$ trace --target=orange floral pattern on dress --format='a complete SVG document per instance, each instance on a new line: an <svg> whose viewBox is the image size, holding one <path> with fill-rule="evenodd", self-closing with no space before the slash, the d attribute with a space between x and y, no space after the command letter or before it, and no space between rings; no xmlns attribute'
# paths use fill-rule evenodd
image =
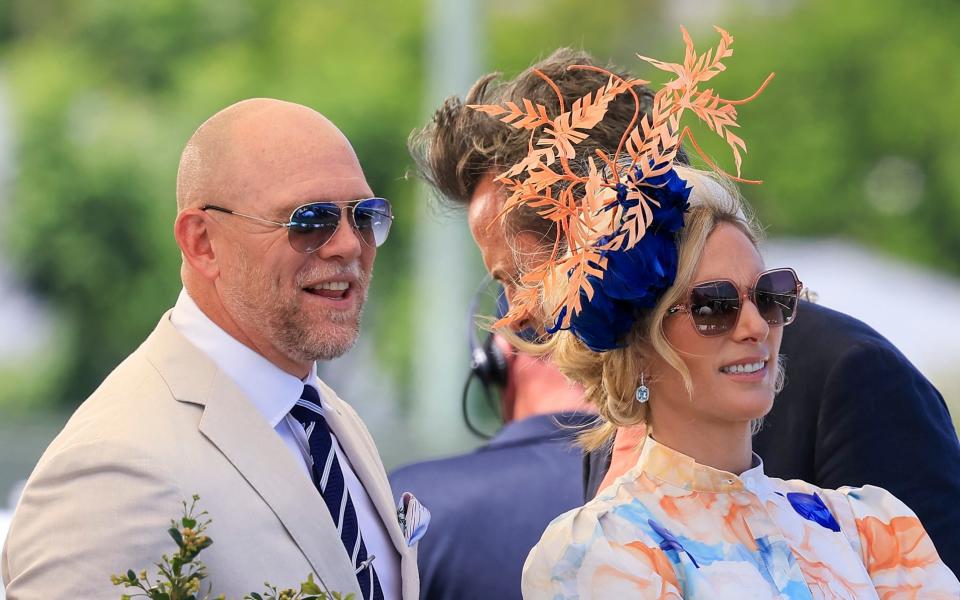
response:
<svg viewBox="0 0 960 600"><path fill-rule="evenodd" d="M655 550L641 543L635 542L624 545L626 548L642 555L642 559L649 563L651 568L659 577L662 581L659 591L661 597L670 597L665 594L671 589L677 589L679 585L672 567L669 561L663 553Z"/></svg>
<svg viewBox="0 0 960 600"><path fill-rule="evenodd" d="M889 492L872 486L827 491L801 481L785 481L763 475L762 462L739 476L704 466L648 437L635 467L601 492L593 501L554 520L526 560L522 583L523 598L533 600L639 598L825 600L898 600L911 598L927 600L955 600L960 597L960 582L941 560L916 516ZM822 498L823 509L831 513L842 530L797 508L787 499L788 494Z"/></svg>
<svg viewBox="0 0 960 600"><path fill-rule="evenodd" d="M857 527L866 541L865 545L869 550L867 556L867 567L872 572L902 567L909 568L923 567L938 560L938 556L924 529L917 519L908 517L897 517L886 523L872 516L857 520Z"/></svg>

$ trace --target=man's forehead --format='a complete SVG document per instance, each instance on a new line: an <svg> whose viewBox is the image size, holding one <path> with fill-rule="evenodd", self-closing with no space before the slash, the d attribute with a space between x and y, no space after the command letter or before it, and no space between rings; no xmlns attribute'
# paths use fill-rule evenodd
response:
<svg viewBox="0 0 960 600"><path fill-rule="evenodd" d="M318 144L313 146L261 147L244 153L236 163L236 168L231 177L236 185L247 188L247 196L259 202L268 202L275 208L292 208L310 202L329 202L359 200L373 195L359 163L349 146L335 145L331 147Z"/></svg>
<svg viewBox="0 0 960 600"><path fill-rule="evenodd" d="M467 220L472 235L480 251L485 266L492 275L499 276L501 271L506 267L504 261L507 244L497 217L503 204L503 199L493 194L481 193L486 191L479 187L477 191L473 196L467 210Z"/></svg>
<svg viewBox="0 0 960 600"><path fill-rule="evenodd" d="M485 198L472 201L468 207L467 218L470 229L474 237L478 241L489 234L490 230L497 227L495 220L499 211L496 200L491 201Z"/></svg>
<svg viewBox="0 0 960 600"><path fill-rule="evenodd" d="M319 202L345 205L349 203L370 198L374 195L363 175L325 177L321 174L313 173L314 176L301 179L290 179L278 180L265 187L262 193L256 195L254 199L266 209L280 216L286 217L295 209L306 204Z"/></svg>
<svg viewBox="0 0 960 600"><path fill-rule="evenodd" d="M522 272L544 258L543 253L550 249L542 247L537 236L529 233L509 233L502 222L502 213L506 195L497 190L490 188L491 193L475 196L469 207L468 219L472 233L488 272L503 283L512 283L518 280Z"/></svg>
<svg viewBox="0 0 960 600"><path fill-rule="evenodd" d="M344 138L325 139L319 136L304 135L304 132L292 132L288 134L278 133L268 136L238 140L235 154L246 168L253 167L275 172L279 175L300 173L305 174L311 171L328 172L332 174L359 167L356 155L348 141Z"/></svg>
<svg viewBox="0 0 960 600"><path fill-rule="evenodd" d="M489 175L481 179L470 199L467 211L468 222L476 238L483 232L479 230L492 229L499 226L494 222L502 211L506 198L505 187L501 184L494 181L494 175Z"/></svg>

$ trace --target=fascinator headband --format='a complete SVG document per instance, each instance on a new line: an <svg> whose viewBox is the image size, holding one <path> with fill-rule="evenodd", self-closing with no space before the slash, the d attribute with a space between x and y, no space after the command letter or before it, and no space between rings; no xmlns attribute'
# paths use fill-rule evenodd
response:
<svg viewBox="0 0 960 600"><path fill-rule="evenodd" d="M528 155L495 178L509 192L501 217L524 205L555 224L557 235L549 258L522 276L520 289L511 299L510 310L495 326L513 326L539 314L543 298L560 298L550 315L549 333L568 328L592 350L604 351L619 347L644 309L652 308L677 277L677 232L683 227L690 189L672 165L685 140L710 167L720 170L701 149L689 128L681 120L690 111L729 145L736 167L735 181L759 183L741 178L741 152L746 152L746 143L733 132L737 126L737 106L756 98L773 77L772 73L754 94L744 100L728 100L701 86L725 70L723 60L733 56L733 39L724 29L716 28L721 37L718 46L699 56L687 31L681 28L686 48L683 64L669 63L637 55L655 67L676 75L655 94L651 110L642 115L637 88L650 82L638 79L625 79L604 69L585 65L568 67L601 71L610 77L604 86L575 100L568 108L556 83L543 73L535 72L558 94L560 115L550 116L544 106L525 99L498 104L468 105L515 128L530 131ZM605 117L609 103L622 94L631 94L635 104L634 116L624 130L617 149L598 149L591 157L578 155L578 146ZM574 172L570 163L586 166Z"/></svg>

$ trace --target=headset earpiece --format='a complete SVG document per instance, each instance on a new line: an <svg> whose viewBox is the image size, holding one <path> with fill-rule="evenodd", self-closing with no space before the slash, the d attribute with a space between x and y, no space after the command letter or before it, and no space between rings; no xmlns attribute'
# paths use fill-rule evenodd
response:
<svg viewBox="0 0 960 600"><path fill-rule="evenodd" d="M476 330L477 307L482 294L488 290L492 278L487 274L470 303L468 317L468 340L471 362L471 373L476 376L485 387L496 386L502 390L506 385L508 375L506 358L503 352L494 341L493 333L487 333L483 342L479 341ZM505 296L502 289L498 295L497 303L498 317L502 316L501 311L506 310Z"/></svg>
<svg viewBox="0 0 960 600"><path fill-rule="evenodd" d="M488 333L481 347L483 351L476 354L478 358L482 352L482 366L474 366L474 371L478 377L485 386L493 385L502 390L506 387L508 380L508 367L506 358L501 348L495 341L495 337L493 333Z"/></svg>
<svg viewBox="0 0 960 600"><path fill-rule="evenodd" d="M482 384L488 405L493 410L499 412L498 403L493 395L495 391L503 392L508 382L508 366L506 357L501 349L496 343L493 333L487 333L482 343L478 338L476 328L477 307L482 294L488 290L492 278L487 274L471 300L468 313L467 336L470 354L470 372L465 383L462 399L463 416L467 427L478 436L488 438L493 437L478 430L470 420L467 408L469 385L475 376ZM498 312L502 310L504 294L501 289L498 299Z"/></svg>

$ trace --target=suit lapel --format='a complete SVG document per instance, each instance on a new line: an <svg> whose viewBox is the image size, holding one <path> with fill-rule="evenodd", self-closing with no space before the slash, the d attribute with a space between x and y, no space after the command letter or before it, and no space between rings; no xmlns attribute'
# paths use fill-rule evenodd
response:
<svg viewBox="0 0 960 600"><path fill-rule="evenodd" d="M226 458L271 509L310 564L317 575L335 591L360 593L348 556L340 551L342 543L324 502L307 475L303 472L277 434L231 380L208 358L181 336L170 323L167 313L145 345L149 356L170 387L177 400L204 406L198 429ZM348 590L343 585L352 583Z"/></svg>

